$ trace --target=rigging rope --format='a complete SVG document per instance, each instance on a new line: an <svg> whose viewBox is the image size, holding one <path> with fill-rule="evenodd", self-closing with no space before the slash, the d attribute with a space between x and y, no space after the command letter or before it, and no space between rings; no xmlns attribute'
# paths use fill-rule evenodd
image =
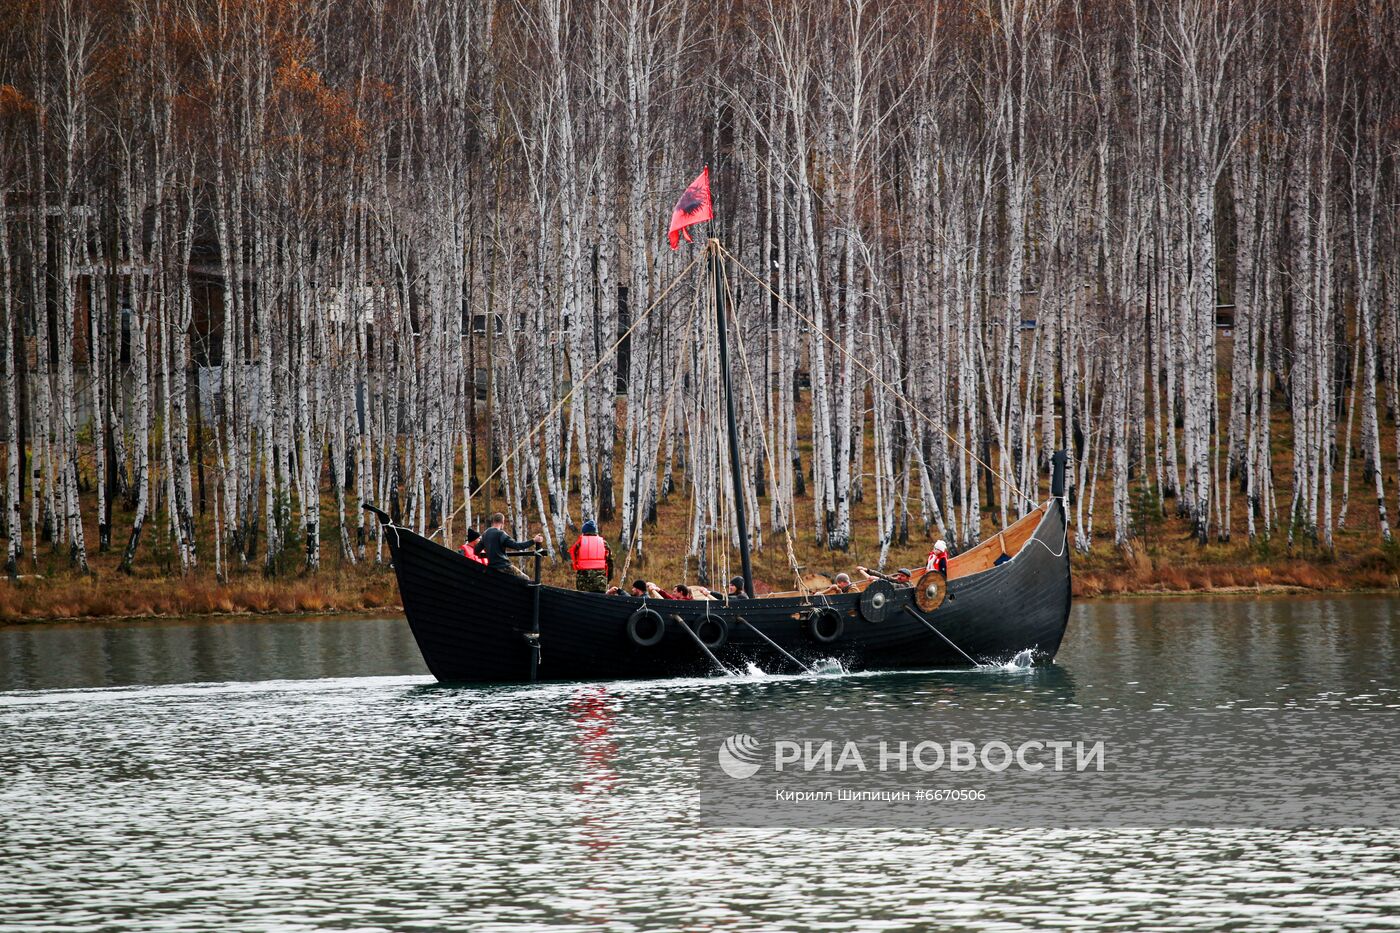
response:
<svg viewBox="0 0 1400 933"><path fill-rule="evenodd" d="M816 326L810 318L777 292L761 277L745 265L725 247L715 239L716 246L743 271L801 319L834 348L881 386L894 395L920 418L935 428L960 448L966 455L993 475L1000 483L1034 507L1039 504L982 460L945 428L926 415L901 392L888 383L856 357L845 350L838 341Z"/></svg>
<svg viewBox="0 0 1400 933"><path fill-rule="evenodd" d="M646 513L642 506L646 499L642 494L640 480L638 480L633 491L635 500L633 529L628 545L619 581L619 585L625 585L633 554L639 553L643 525ZM667 439L667 432L672 430L671 422L674 412L674 401L677 388L681 385L680 370L684 369L684 355L689 349L688 342L683 344L680 357L677 361L678 371L667 390L663 404L661 421L664 429L658 436L658 445ZM654 452L651 459L653 470L650 487L655 491L655 466L656 456ZM683 341L689 333L688 329L684 332ZM638 451L639 458L642 451Z"/></svg>
<svg viewBox="0 0 1400 933"><path fill-rule="evenodd" d="M572 381L570 388L512 449L477 488L481 488L493 480L521 450L573 397L575 392L589 381L630 335L655 309L661 305L681 279L686 276L699 261L702 254L697 254L671 281L662 292L609 348L601 354L596 362L581 379ZM452 514L449 519L454 518L474 497L475 491L469 493L466 500Z"/></svg>
<svg viewBox="0 0 1400 933"><path fill-rule="evenodd" d="M758 431L763 443L765 459L773 492L772 500L782 523L787 555L796 584L796 588L810 603L810 596L802 580L800 566L794 551L791 533L792 516L783 514L784 496L780 494L767 429ZM736 339L743 370L754 405L756 418L762 419L762 414L759 405L759 396L751 372L740 326L739 327L737 313L734 317ZM724 273L724 287L731 308L735 306L728 282L727 273Z"/></svg>

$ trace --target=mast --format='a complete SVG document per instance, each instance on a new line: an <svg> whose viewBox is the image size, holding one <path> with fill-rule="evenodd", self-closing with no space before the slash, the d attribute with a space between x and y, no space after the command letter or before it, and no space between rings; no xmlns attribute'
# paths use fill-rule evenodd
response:
<svg viewBox="0 0 1400 933"><path fill-rule="evenodd" d="M712 237L708 244L709 256L709 277L715 300L718 341L719 363L726 404L731 474L745 594L751 599L754 595L753 577L742 480L742 475L734 400L728 362L726 313L727 309L727 293L719 240Z"/></svg>

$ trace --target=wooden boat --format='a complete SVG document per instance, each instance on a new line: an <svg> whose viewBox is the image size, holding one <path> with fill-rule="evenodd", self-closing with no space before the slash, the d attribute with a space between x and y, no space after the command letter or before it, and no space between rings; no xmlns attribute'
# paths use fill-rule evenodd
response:
<svg viewBox="0 0 1400 933"><path fill-rule="evenodd" d="M849 671L947 668L1006 662L1025 650L1040 659L1054 658L1067 625L1071 596L1064 493L1066 454L1054 454L1050 499L992 538L949 560L947 573L923 573L908 585L897 586L885 580L867 580L836 596L799 592L766 596L692 601L602 595L552 587L540 582L540 553L525 555L535 563L533 579L491 569L390 521L388 514L367 504L383 525L408 622L431 674L444 683L663 678L748 670L751 664L766 672L800 672L832 659ZM711 280L715 297L720 371L727 403L732 489L742 488L733 400L728 371L721 247L710 241ZM746 595L755 593L742 495L733 502Z"/></svg>
<svg viewBox="0 0 1400 933"><path fill-rule="evenodd" d="M1071 600L1063 489L1063 454L1057 454L1052 499L991 539L949 560L948 574L927 574L908 587L867 580L842 595L787 594L722 601L659 600L576 592L489 569L440 544L398 526L385 526L407 621L431 673L443 682L645 679L702 675L722 669L798 673L831 658L848 671L937 669L1005 662L1027 649L1039 659L1053 658L1065 633Z"/></svg>

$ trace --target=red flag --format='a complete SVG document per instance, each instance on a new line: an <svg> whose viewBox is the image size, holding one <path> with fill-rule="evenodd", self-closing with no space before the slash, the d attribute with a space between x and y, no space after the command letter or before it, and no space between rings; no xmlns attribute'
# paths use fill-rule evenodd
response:
<svg viewBox="0 0 1400 933"><path fill-rule="evenodd" d="M688 187L675 205L668 232L670 247L674 250L678 248L680 237L684 236L687 242L693 241L687 229L691 225L708 221L713 218L708 165L702 172Z"/></svg>

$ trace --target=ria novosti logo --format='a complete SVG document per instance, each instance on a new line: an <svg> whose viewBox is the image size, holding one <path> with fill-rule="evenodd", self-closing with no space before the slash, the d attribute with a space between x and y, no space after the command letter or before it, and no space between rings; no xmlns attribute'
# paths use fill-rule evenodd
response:
<svg viewBox="0 0 1400 933"><path fill-rule="evenodd" d="M855 741L773 741L773 772L938 772L965 772L977 770L996 773L1012 769L1027 772L1051 771L1105 771L1106 748L1104 740L1028 740L1013 746L1003 741L976 742L955 739L947 742L927 741L891 741L867 742L864 747ZM750 779L760 770L766 757L765 746L749 734L736 733L723 740L716 755L722 771L732 779Z"/></svg>
<svg viewBox="0 0 1400 933"><path fill-rule="evenodd" d="M760 742L748 734L735 734L727 738L721 745L718 752L718 762L725 774L734 779L746 779L753 776L760 768Z"/></svg>

